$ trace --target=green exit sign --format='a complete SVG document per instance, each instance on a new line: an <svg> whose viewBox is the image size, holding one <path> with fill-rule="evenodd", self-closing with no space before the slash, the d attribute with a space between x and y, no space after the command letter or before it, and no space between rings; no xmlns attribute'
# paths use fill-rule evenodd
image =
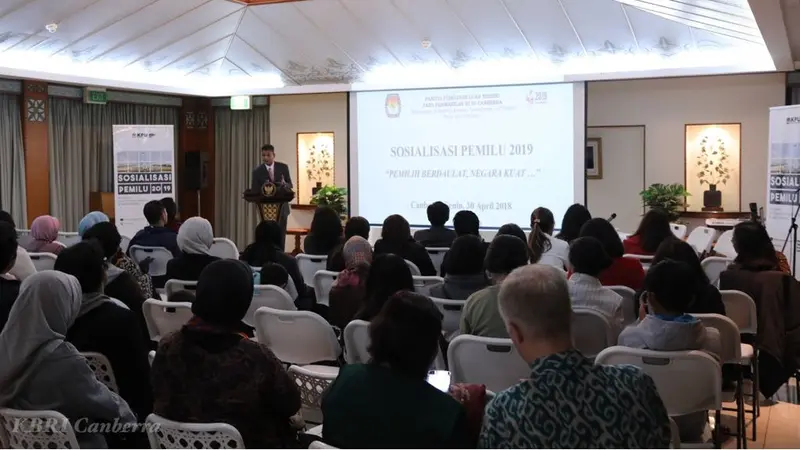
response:
<svg viewBox="0 0 800 450"><path fill-rule="evenodd" d="M231 110L250 110L252 106L251 101L251 96L245 95L238 96L232 96L230 99L230 106Z"/></svg>
<svg viewBox="0 0 800 450"><path fill-rule="evenodd" d="M84 89L84 102L88 104L98 104L105 105L108 100L108 94L105 88L98 88L88 87Z"/></svg>

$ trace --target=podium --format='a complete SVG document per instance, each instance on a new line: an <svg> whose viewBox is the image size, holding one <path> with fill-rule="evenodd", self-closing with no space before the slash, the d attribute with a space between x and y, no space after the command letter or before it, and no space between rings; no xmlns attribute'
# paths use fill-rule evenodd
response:
<svg viewBox="0 0 800 450"><path fill-rule="evenodd" d="M295 193L288 184L277 184L270 182L266 182L259 191L250 189L244 191L243 196L244 200L255 205L260 217L262 221L271 221L280 222L281 216L282 208L289 208L286 204L292 201L295 197Z"/></svg>

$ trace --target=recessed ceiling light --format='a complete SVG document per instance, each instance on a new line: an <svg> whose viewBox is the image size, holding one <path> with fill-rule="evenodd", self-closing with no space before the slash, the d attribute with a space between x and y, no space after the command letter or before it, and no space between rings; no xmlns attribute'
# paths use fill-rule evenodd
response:
<svg viewBox="0 0 800 450"><path fill-rule="evenodd" d="M58 24L56 23L50 23L45 26L46 30L51 33L55 33L56 32L58 28Z"/></svg>
<svg viewBox="0 0 800 450"><path fill-rule="evenodd" d="M432 43L429 39L424 39L423 41L422 39L421 45L423 49L428 49L431 47Z"/></svg>

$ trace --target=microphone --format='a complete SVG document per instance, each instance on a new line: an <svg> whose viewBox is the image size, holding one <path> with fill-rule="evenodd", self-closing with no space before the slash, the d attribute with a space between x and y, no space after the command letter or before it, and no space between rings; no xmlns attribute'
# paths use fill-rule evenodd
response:
<svg viewBox="0 0 800 450"><path fill-rule="evenodd" d="M750 220L754 221L755 222L759 222L760 220L757 203L753 202L749 203L750 216Z"/></svg>
<svg viewBox="0 0 800 450"><path fill-rule="evenodd" d="M610 217L607 220L609 223L613 221L617 216L617 214L616 213L612 213Z"/></svg>

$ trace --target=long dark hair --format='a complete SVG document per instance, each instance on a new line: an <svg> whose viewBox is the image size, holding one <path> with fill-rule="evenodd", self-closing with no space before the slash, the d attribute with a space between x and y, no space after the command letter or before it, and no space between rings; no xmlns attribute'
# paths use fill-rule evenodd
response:
<svg viewBox="0 0 800 450"><path fill-rule="evenodd" d="M600 218L594 218L585 223L581 229L580 233L580 237L593 237L601 242L607 255L614 259L622 257L624 253L624 247L618 233L611 224L606 219Z"/></svg>
<svg viewBox="0 0 800 450"><path fill-rule="evenodd" d="M560 232L555 237L570 243L580 235L581 227L592 218L591 214L585 206L577 203L570 206L565 213L562 220Z"/></svg>
<svg viewBox="0 0 800 450"><path fill-rule="evenodd" d="M699 291L711 282L702 267L701 262L694 248L688 243L678 239L666 239L658 248L653 258L651 267L666 259L682 262L689 266L695 275L695 279L699 281L697 288Z"/></svg>
<svg viewBox="0 0 800 450"><path fill-rule="evenodd" d="M283 251L283 247L281 241L283 234L280 225L274 221L262 221L257 226L255 230L255 242L246 248L242 259L252 266L260 266L267 262L274 262L276 254Z"/></svg>
<svg viewBox="0 0 800 450"><path fill-rule="evenodd" d="M387 242L396 245L404 245L412 239L409 222L401 215L395 214L387 217L383 222L381 234L381 238Z"/></svg>
<svg viewBox="0 0 800 450"><path fill-rule="evenodd" d="M377 315L389 298L395 293L402 290L414 291L414 287L412 274L404 259L392 253L376 255L371 264L365 287L366 291L364 302L355 317L357 319L369 321Z"/></svg>
<svg viewBox="0 0 800 450"><path fill-rule="evenodd" d="M551 249L552 245L549 238L548 233L552 233L554 226L554 218L552 213L548 208L540 207L534 210L531 215L531 232L528 239L528 244L531 255L530 263L536 263L541 259L542 255Z"/></svg>
<svg viewBox="0 0 800 450"><path fill-rule="evenodd" d="M310 227L309 234L313 235L320 247L325 248L333 248L338 244L342 237L343 229L341 219L336 211L329 207L325 206L320 206L315 211Z"/></svg>
<svg viewBox="0 0 800 450"><path fill-rule="evenodd" d="M643 217L634 235L639 237L640 241L640 247L646 252L651 253L655 253L662 242L675 237L671 229L669 215L661 209L650 209Z"/></svg>
<svg viewBox="0 0 800 450"><path fill-rule="evenodd" d="M774 246L764 226L757 222L748 221L739 224L734 227L733 240L733 244L737 254L735 260L736 264L751 265L756 262L759 265L770 265L777 271L779 263Z"/></svg>

